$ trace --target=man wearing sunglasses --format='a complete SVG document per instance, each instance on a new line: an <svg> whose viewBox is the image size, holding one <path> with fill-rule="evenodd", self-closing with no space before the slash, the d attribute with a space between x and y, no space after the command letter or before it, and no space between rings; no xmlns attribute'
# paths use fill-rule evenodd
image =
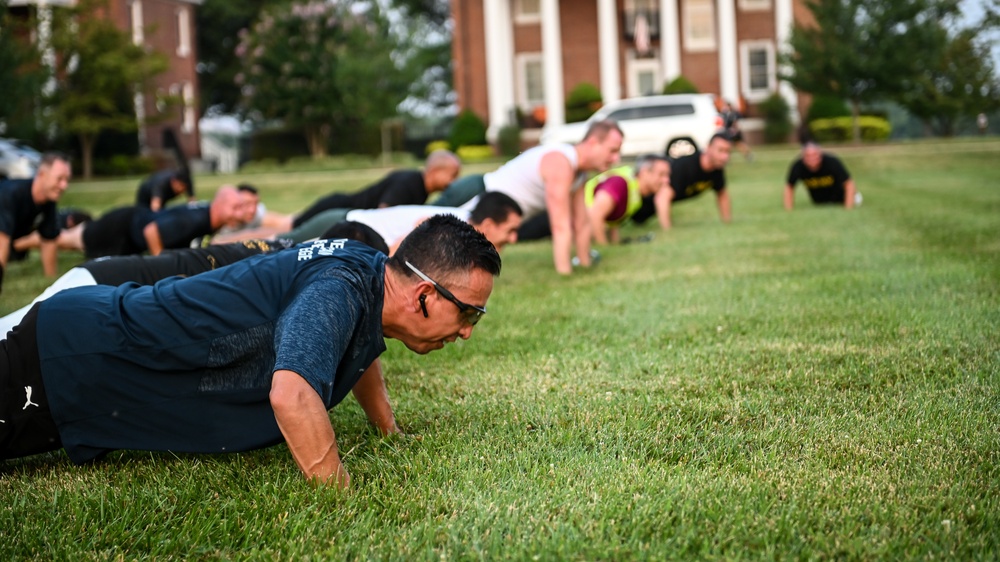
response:
<svg viewBox="0 0 1000 562"><path fill-rule="evenodd" d="M145 287L135 285L81 287L64 291L34 306L0 347L0 458L12 458L63 448L74 463L88 462L116 449L211 453L247 451L285 442L301 471L310 480L347 487L350 477L342 464L328 411L352 391L371 422L384 434L399 432L376 357L385 350L384 338L395 338L417 353L427 353L459 338L467 339L483 315L502 262L493 245L467 223L447 214L429 218L404 240L391 258L354 240L323 240L252 258L189 278L173 277Z"/></svg>

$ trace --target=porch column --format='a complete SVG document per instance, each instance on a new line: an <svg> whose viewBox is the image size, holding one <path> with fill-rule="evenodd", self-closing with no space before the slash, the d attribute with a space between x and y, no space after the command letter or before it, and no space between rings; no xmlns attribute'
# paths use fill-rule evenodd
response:
<svg viewBox="0 0 1000 562"><path fill-rule="evenodd" d="M734 0L719 0L717 4L718 14L718 39L720 86L720 93L723 98L738 106L739 100L738 57L736 35L736 28Z"/></svg>
<svg viewBox="0 0 1000 562"><path fill-rule="evenodd" d="M484 34L486 53L486 68L488 92L489 123L487 133L489 139L495 139L500 129L511 122L515 102L514 91L513 38L510 4L511 0L484 0Z"/></svg>
<svg viewBox="0 0 1000 562"><path fill-rule="evenodd" d="M541 21L545 103L546 111L546 127L557 126L565 123L565 117L561 33L559 6L559 0L541 0Z"/></svg>
<svg viewBox="0 0 1000 562"><path fill-rule="evenodd" d="M660 37L661 59L663 66L663 76L666 84L670 82L681 74L680 40L680 31L677 5L679 0L660 0Z"/></svg>
<svg viewBox="0 0 1000 562"><path fill-rule="evenodd" d="M794 21L792 6L792 0L775 0L775 7L776 49L779 55L788 52L788 42ZM779 79L778 90L787 103L791 111L791 118L793 123L798 124L800 119L798 107L798 98L794 89L788 82ZM777 69L779 75L788 71L787 67L779 64Z"/></svg>
<svg viewBox="0 0 1000 562"><path fill-rule="evenodd" d="M612 102L621 99L621 78L620 80L618 18L616 12L615 0L597 0L598 6L598 29L600 73L600 86L602 97L604 103Z"/></svg>

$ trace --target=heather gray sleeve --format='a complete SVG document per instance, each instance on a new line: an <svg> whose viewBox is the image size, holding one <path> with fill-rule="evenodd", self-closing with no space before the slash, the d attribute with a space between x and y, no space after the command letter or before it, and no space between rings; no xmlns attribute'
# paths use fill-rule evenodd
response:
<svg viewBox="0 0 1000 562"><path fill-rule="evenodd" d="M331 276L316 280L299 293L278 319L275 335L276 362L274 370L287 370L295 372L309 382L325 402L329 400L336 381L337 369L350 343L362 314L362 301L355 289L343 279Z"/></svg>

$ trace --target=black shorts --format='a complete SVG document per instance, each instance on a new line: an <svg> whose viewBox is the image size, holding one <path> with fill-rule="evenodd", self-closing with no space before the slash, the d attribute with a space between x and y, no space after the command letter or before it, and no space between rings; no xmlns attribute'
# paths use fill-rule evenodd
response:
<svg viewBox="0 0 1000 562"><path fill-rule="evenodd" d="M35 304L18 325L9 333L7 339L0 341L0 458L15 458L53 450L61 448L61 442L56 425L50 413L41 374L36 331L39 304Z"/></svg>

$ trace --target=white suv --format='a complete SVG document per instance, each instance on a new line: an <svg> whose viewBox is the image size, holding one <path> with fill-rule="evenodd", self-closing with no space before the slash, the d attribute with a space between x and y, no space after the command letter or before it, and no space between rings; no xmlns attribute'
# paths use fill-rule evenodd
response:
<svg viewBox="0 0 1000 562"><path fill-rule="evenodd" d="M580 142L591 123L598 120L609 119L616 121L624 133L622 156L634 156L651 153L664 153L673 158L693 153L696 149L705 147L713 134L722 128L723 123L715 104L715 96L711 94L681 94L649 96L624 99L606 104L585 122L573 123L547 128L540 137L541 144Z"/></svg>

